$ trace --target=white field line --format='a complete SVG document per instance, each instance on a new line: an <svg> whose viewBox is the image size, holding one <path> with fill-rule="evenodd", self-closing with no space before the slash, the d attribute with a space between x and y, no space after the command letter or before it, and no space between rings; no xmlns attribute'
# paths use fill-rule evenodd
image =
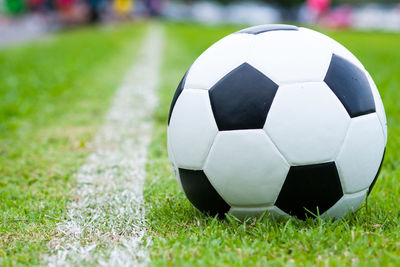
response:
<svg viewBox="0 0 400 267"><path fill-rule="evenodd" d="M145 217L145 211L143 205L143 185L145 177L145 166L148 146L151 138L153 111L157 103L156 92L162 55L163 39L163 32L160 26L151 25L145 39L137 62L128 73L121 86L118 90L104 124L93 141L92 153L76 175L78 182L78 186L74 191L75 199L69 204L66 219L58 225L56 237L48 244L54 253L43 260L49 266L93 265L114 266L130 266L145 265L148 261L147 247L150 241L146 236Z"/></svg>

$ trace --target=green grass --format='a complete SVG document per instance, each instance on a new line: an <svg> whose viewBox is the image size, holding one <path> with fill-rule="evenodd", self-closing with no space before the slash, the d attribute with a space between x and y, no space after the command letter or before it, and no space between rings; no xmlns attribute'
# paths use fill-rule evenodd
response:
<svg viewBox="0 0 400 267"><path fill-rule="evenodd" d="M145 28L140 24L113 27L91 28L58 34L48 40L0 51L0 205L0 265L30 265L39 263L40 254L48 251L47 245L53 234L55 224L64 217L66 204L71 197L70 192L75 183L72 175L82 163L90 148L87 144L92 138L103 119L105 113L127 67L131 65L136 50L140 45L141 35Z"/></svg>
<svg viewBox="0 0 400 267"><path fill-rule="evenodd" d="M147 167L148 177L145 195L148 206L149 229L152 237L151 254L151 265L158 266L252 266L311 265L326 266L357 265L366 266L387 265L398 265L400 261L400 211L398 203L400 196L398 181L398 169L400 154L399 132L400 107L397 103L400 96L400 35L376 33L336 32L326 33L350 49L364 64L375 80L381 93L386 109L388 119L389 133L386 158L381 175L368 201L356 214L346 219L335 221L309 220L304 222L296 220L273 221L266 219L252 220L240 223L233 219L219 220L207 217L201 214L191 205L179 188L170 169L166 148L166 129L169 106L175 88L186 70L200 53L217 40L236 29L232 27L205 27L193 25L169 24L166 33L168 37L163 69L162 86L159 91L160 105L155 116L155 129Z"/></svg>

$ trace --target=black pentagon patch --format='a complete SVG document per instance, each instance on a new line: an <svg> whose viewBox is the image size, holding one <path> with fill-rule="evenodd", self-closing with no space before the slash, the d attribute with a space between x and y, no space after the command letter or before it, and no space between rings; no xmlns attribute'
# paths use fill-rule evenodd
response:
<svg viewBox="0 0 400 267"><path fill-rule="evenodd" d="M250 27L239 31L235 33L244 33L257 35L258 34L271 31L276 31L287 30L298 31L298 27L292 25L278 24L265 24L267 25L262 25Z"/></svg>
<svg viewBox="0 0 400 267"><path fill-rule="evenodd" d="M343 195L343 193L339 177L336 166L334 162L328 162L328 163L300 166L292 166L283 185L275 205L285 212L291 215L303 220L314 215L321 214L333 206Z"/></svg>
<svg viewBox="0 0 400 267"><path fill-rule="evenodd" d="M168 121L168 125L169 125L173 109L175 105L178 98L182 92L184 88L185 83L187 75L189 71L189 69L185 74L181 81L180 82L177 88L173 97L172 102L170 106Z"/></svg>
<svg viewBox="0 0 400 267"><path fill-rule="evenodd" d="M179 168L179 172L182 186L187 197L192 204L198 209L202 212L212 216L218 215L219 218L224 218L225 213L229 211L230 207L222 198L214 188L209 181L207 177L203 171L190 170Z"/></svg>
<svg viewBox="0 0 400 267"><path fill-rule="evenodd" d="M351 62L335 54L333 54L327 74L324 80L325 82L331 89L339 99L346 109L351 118L375 112L375 105L373 96L369 82L364 72Z"/></svg>
<svg viewBox="0 0 400 267"><path fill-rule="evenodd" d="M386 152L386 148L385 148L382 158L381 162L376 175L373 181L368 190L368 195L370 194L375 185L381 170L385 156Z"/></svg>
<svg viewBox="0 0 400 267"><path fill-rule="evenodd" d="M210 100L216 122L220 131L229 130L252 129L259 129L263 128L268 113L279 86L262 73L247 63L244 63L229 73L209 90Z"/></svg>

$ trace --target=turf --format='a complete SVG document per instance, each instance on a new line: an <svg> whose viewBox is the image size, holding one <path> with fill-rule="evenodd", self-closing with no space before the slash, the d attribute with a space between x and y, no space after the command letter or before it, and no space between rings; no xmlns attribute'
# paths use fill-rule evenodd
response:
<svg viewBox="0 0 400 267"><path fill-rule="evenodd" d="M48 251L47 245L54 232L55 224L64 218L66 204L71 198L70 192L76 181L72 175L83 162L89 149L88 143L96 132L127 67L131 65L144 29L143 24L112 26L69 31L57 34L46 40L0 51L0 222L0 265L35 265L40 263L40 254Z"/></svg>
<svg viewBox="0 0 400 267"><path fill-rule="evenodd" d="M355 214L338 221L309 220L304 222L296 220L273 221L266 219L251 220L241 223L232 218L222 220L206 217L192 207L174 179L169 164L166 148L166 131L169 105L176 87L186 70L200 53L217 40L238 28L231 27L208 27L195 25L169 24L166 28L167 44L163 69L162 85L159 91L160 104L155 116L155 129L147 164L148 177L145 195L147 202L149 229L152 240L150 248L151 261L150 266L265 266L298 265L303 266L314 265L323 266L360 265L364 266L385 265L397 265L400 259L400 220L398 176L399 155L400 107L397 103L400 94L398 90L400 83L400 35L380 33L338 31L326 33L350 49L364 64L375 80L381 93L386 109L388 119L389 133L386 157L380 177L367 203Z"/></svg>

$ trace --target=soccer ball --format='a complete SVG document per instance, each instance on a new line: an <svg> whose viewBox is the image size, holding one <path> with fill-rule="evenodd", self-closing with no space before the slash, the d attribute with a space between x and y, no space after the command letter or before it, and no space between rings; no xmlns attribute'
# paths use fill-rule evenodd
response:
<svg viewBox="0 0 400 267"><path fill-rule="evenodd" d="M245 29L225 37L206 50L192 65L178 86L171 105L168 126L168 150L175 176L190 202L198 209L213 216L230 213L239 218L257 216L264 214L271 216L294 216L300 219L316 216L338 218L355 211L362 205L375 183L384 157L387 138L387 129L384 108L378 91L371 77L356 57L340 44L324 35L309 29L286 25L262 25Z"/></svg>

